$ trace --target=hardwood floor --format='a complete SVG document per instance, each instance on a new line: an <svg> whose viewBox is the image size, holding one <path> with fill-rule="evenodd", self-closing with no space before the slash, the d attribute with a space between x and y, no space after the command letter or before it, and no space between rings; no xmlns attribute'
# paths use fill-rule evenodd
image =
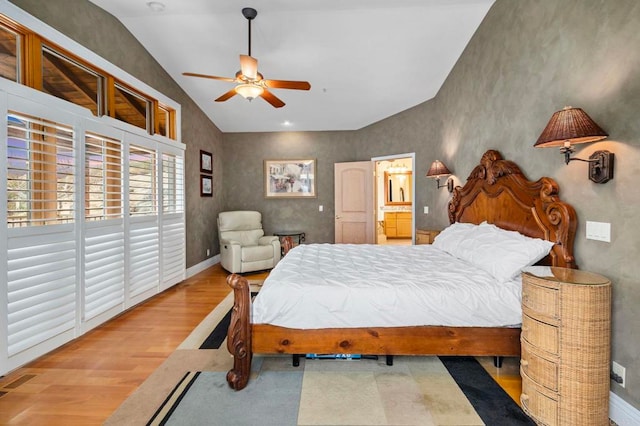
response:
<svg viewBox="0 0 640 426"><path fill-rule="evenodd" d="M0 424L59 425L101 425L125 399L163 362L203 319L230 291L225 282L227 274L218 264L160 294L60 348L0 378ZM492 372L489 363L482 363L515 400L520 392L520 378L516 367ZM266 277L267 273L250 274L249 278L260 279Z"/></svg>
<svg viewBox="0 0 640 426"><path fill-rule="evenodd" d="M225 281L227 274L220 266L216 265L192 277L54 351L5 376L0 379L0 424L59 425L99 425L162 363L202 320L230 291Z"/></svg>

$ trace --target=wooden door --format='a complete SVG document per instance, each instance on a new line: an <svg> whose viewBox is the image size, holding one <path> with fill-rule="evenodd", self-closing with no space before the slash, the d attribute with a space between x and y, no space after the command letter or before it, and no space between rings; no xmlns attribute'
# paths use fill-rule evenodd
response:
<svg viewBox="0 0 640 426"><path fill-rule="evenodd" d="M335 181L335 243L343 243L374 244L374 222L373 177L373 163L368 161L360 162L338 163L334 164Z"/></svg>

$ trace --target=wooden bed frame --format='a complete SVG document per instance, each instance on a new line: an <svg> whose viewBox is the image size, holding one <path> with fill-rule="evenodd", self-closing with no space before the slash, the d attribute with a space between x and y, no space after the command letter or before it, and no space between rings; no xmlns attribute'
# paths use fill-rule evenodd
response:
<svg viewBox="0 0 640 426"><path fill-rule="evenodd" d="M319 329L293 329L265 324L250 324L251 301L249 285L246 279L233 273L226 280L233 289L235 298L227 340L228 351L234 356L234 367L227 373L227 381L234 390L241 390L247 385L253 353L284 354L327 353L334 354L508 356L520 356L520 328L494 327L457 327L437 326ZM559 200L557 183L552 178L544 177L534 182L528 181L515 163L503 159L499 152L491 150L484 154L479 165L475 167L464 186L455 188L448 212L450 222L466 222L478 224L486 221L507 230L514 230L528 236L545 239L556 243L550 253L540 264L574 268L573 244L577 223L575 211L571 206Z"/></svg>

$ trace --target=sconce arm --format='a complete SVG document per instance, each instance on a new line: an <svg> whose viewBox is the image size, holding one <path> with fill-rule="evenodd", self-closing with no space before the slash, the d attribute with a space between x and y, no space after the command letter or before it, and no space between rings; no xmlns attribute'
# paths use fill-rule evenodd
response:
<svg viewBox="0 0 640 426"><path fill-rule="evenodd" d="M569 161L580 161L590 163L600 163L602 162L602 158L589 159L585 159L573 157L569 157L567 162L566 160L567 165Z"/></svg>
<svg viewBox="0 0 640 426"><path fill-rule="evenodd" d="M438 175L435 179L437 184L437 189L446 188L447 188L450 193L453 192L454 182L453 183L453 178L449 177L446 182L446 184L441 185L440 182L440 178Z"/></svg>

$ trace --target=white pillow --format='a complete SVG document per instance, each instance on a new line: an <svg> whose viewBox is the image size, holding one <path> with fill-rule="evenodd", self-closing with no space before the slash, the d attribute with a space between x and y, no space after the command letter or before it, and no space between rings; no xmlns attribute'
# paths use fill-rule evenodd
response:
<svg viewBox="0 0 640 426"><path fill-rule="evenodd" d="M467 236L472 229L479 225L468 223L463 223L455 222L443 230L436 236L432 245L439 249L455 256L455 253L460 242L464 241Z"/></svg>
<svg viewBox="0 0 640 426"><path fill-rule="evenodd" d="M501 282L510 281L518 275L523 268L534 264L547 255L553 246L552 242L536 238L531 238L514 231L508 231L491 224L483 223L469 230L462 241L457 245L452 255L464 260L489 273Z"/></svg>

